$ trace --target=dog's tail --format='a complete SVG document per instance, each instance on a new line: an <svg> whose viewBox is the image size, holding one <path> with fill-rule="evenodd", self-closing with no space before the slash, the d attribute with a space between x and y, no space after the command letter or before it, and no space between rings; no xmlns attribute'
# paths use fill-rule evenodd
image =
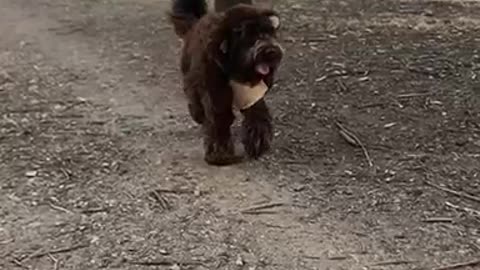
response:
<svg viewBox="0 0 480 270"><path fill-rule="evenodd" d="M169 14L170 21L173 25L175 32L179 37L183 38L187 33L199 19L207 13L207 5L206 0L173 0L172 10Z"/></svg>

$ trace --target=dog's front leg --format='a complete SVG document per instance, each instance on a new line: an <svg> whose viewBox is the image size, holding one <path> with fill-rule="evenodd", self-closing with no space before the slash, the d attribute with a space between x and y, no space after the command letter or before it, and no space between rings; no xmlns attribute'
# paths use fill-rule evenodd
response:
<svg viewBox="0 0 480 270"><path fill-rule="evenodd" d="M235 152L231 134L231 126L233 123L235 117L230 106L223 105L215 107L209 98L204 98L202 101L206 117L203 122L204 136L205 161L209 164L220 166L230 165L241 161L241 157L236 155Z"/></svg>
<svg viewBox="0 0 480 270"><path fill-rule="evenodd" d="M242 124L242 142L248 156L257 159L269 150L271 146L271 142L273 138L273 131L272 118L268 108L264 100L262 99L252 106L241 111L244 117Z"/></svg>

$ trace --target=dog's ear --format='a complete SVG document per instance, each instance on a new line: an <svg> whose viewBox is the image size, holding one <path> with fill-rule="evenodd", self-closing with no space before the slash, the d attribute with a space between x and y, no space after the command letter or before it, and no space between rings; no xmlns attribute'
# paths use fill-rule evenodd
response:
<svg viewBox="0 0 480 270"><path fill-rule="evenodd" d="M228 59L228 42L227 40L223 40L218 47L217 49L216 47L215 60L216 64L225 72L227 71Z"/></svg>
<svg viewBox="0 0 480 270"><path fill-rule="evenodd" d="M270 22L274 29L278 29L280 26L280 20L279 16L275 15L270 15L269 18Z"/></svg>
<svg viewBox="0 0 480 270"><path fill-rule="evenodd" d="M194 23L194 20L188 16L179 15L172 13L168 12L170 13L167 13L170 23L173 25L174 31L177 36L181 38L184 38L186 34L192 27Z"/></svg>
<svg viewBox="0 0 480 270"><path fill-rule="evenodd" d="M211 42L208 47L208 53L210 57L210 58L222 71L226 72L228 63L227 64L228 54L228 41L224 39L225 40L223 40L219 42Z"/></svg>

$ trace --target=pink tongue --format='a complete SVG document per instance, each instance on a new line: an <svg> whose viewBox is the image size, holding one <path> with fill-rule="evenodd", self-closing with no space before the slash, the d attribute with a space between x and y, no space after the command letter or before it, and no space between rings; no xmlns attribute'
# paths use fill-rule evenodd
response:
<svg viewBox="0 0 480 270"><path fill-rule="evenodd" d="M262 75L267 75L270 71L270 69L268 65L264 64L257 64L255 68L258 73Z"/></svg>

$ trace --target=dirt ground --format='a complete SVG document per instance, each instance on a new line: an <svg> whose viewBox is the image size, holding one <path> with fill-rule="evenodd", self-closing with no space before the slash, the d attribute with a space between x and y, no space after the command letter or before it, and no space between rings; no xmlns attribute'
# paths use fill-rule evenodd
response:
<svg viewBox="0 0 480 270"><path fill-rule="evenodd" d="M480 269L480 215L480 1L316 0L280 0L275 4L282 17L282 40L287 52L277 82L268 96L275 118L276 131L273 151L261 160L224 168L209 167L203 162L199 128L188 116L177 67L179 44L165 18L168 0L0 0L0 259L0 269L266 269L277 270L308 269L447 269Z"/></svg>

